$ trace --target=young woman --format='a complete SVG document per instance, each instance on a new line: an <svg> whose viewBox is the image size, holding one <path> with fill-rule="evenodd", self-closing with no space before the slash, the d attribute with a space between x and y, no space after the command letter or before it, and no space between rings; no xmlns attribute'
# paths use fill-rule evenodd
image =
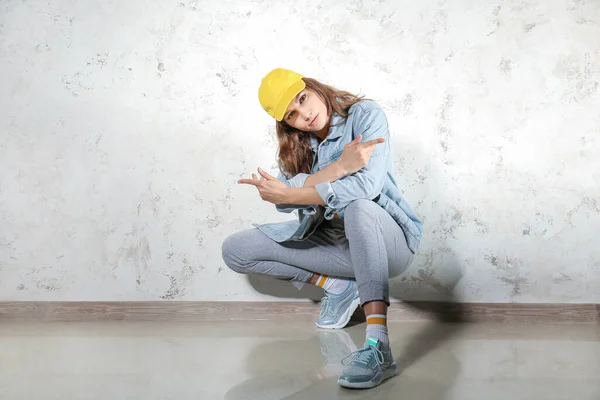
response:
<svg viewBox="0 0 600 400"><path fill-rule="evenodd" d="M334 88L289 70L277 68L264 77L259 89L259 101L266 112L276 120L276 130L279 144L278 159L280 171L277 179L261 169L249 179L242 179L238 183L254 185L263 200L273 203L280 212L298 211L298 221L256 225L256 229L247 230L230 235L223 243L222 254L227 266L238 273L267 275L292 282L297 288L306 283L321 286L325 291L316 325L321 328L337 329L345 327L358 305L364 309L367 320L365 347L347 357L348 365L337 382L344 387L369 388L396 374L396 365L390 349L386 320L389 301L389 279L403 273L411 263L422 236L422 222L401 195L395 181L387 120L383 110L374 102Z"/></svg>

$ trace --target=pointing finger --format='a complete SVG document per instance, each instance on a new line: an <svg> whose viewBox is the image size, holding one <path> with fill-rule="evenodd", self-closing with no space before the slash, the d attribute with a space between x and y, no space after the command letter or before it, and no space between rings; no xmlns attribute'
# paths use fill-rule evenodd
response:
<svg viewBox="0 0 600 400"><path fill-rule="evenodd" d="M353 146L358 144L362 138L362 134L359 134L356 138L344 146L347 147Z"/></svg>
<svg viewBox="0 0 600 400"><path fill-rule="evenodd" d="M381 143L385 142L385 139L383 138L378 138L362 143L362 145L366 147L369 146L374 146Z"/></svg>
<svg viewBox="0 0 600 400"><path fill-rule="evenodd" d="M258 168L258 171L262 178L269 180L271 180L276 179L276 178L272 176L260 168Z"/></svg>
<svg viewBox="0 0 600 400"><path fill-rule="evenodd" d="M239 182L237 183L242 184L247 184L256 186L260 184L260 181L259 181L255 179L241 179L237 181Z"/></svg>

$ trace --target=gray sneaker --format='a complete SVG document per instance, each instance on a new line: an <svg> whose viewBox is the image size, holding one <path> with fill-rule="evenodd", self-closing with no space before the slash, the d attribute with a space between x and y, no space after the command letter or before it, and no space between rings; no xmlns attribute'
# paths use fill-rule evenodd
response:
<svg viewBox="0 0 600 400"><path fill-rule="evenodd" d="M387 379L397 374L397 365L393 358L391 350L388 345L384 346L377 338L369 337L366 342L364 348L352 353L342 360L342 363L348 367L341 374L338 380L338 384L343 387L363 389L370 388L377 386ZM350 358L348 363L344 362Z"/></svg>
<svg viewBox="0 0 600 400"><path fill-rule="evenodd" d="M330 329L340 329L345 327L360 303L357 284L355 280L348 280L348 285L344 292L335 295L325 291L325 297L322 298L321 305L320 315L315 323L319 328Z"/></svg>

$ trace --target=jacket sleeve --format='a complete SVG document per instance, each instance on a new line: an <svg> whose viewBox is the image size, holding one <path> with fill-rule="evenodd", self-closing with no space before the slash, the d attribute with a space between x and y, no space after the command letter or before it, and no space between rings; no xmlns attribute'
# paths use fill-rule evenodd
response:
<svg viewBox="0 0 600 400"><path fill-rule="evenodd" d="M331 219L335 213L343 212L344 208L353 201L359 199L372 199L381 193L387 172L390 154L389 132L387 120L384 111L378 108L371 109L358 109L354 112L361 113L356 115L353 125L353 137L363 134L362 142L384 137L385 142L376 145L367 165L355 173L344 177L333 182L318 183L315 187L325 203L325 218Z"/></svg>
<svg viewBox="0 0 600 400"><path fill-rule="evenodd" d="M288 179L281 171L279 173L277 178L281 181L287 186L291 188L299 188L304 186L306 179L311 175L304 173L300 173ZM290 213L295 210L302 209L307 215L315 214L317 210L317 206L307 205L278 204L280 205L275 205L278 212Z"/></svg>

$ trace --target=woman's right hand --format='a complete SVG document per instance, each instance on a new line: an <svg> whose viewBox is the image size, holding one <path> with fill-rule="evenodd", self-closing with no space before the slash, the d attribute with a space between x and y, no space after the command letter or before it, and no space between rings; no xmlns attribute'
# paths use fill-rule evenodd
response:
<svg viewBox="0 0 600 400"><path fill-rule="evenodd" d="M356 172L368 164L369 161L375 146L386 141L384 138L378 138L363 143L359 143L362 138L362 134L360 134L351 142L345 146L341 156L337 161L345 173L348 175Z"/></svg>

